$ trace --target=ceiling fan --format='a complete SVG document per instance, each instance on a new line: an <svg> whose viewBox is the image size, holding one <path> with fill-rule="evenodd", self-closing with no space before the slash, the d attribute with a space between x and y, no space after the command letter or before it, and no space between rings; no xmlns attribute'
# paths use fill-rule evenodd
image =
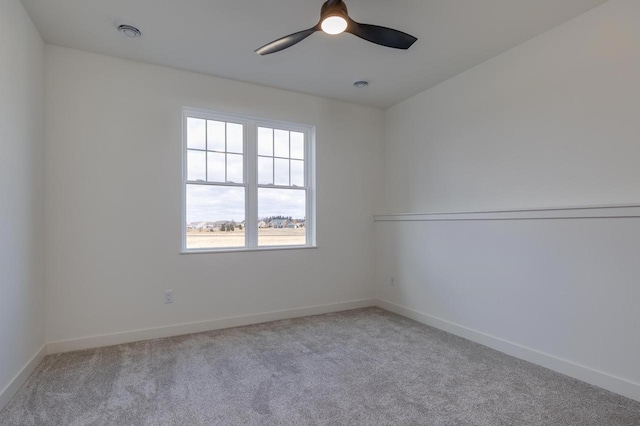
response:
<svg viewBox="0 0 640 426"><path fill-rule="evenodd" d="M328 0L322 5L320 21L312 28L291 34L271 42L259 48L254 52L260 55L265 55L277 52L293 46L306 38L315 32L320 31L333 35L348 32L370 42L384 46L399 49L408 49L418 39L401 31L379 26L359 23L351 19L348 15L346 4L341 0Z"/></svg>

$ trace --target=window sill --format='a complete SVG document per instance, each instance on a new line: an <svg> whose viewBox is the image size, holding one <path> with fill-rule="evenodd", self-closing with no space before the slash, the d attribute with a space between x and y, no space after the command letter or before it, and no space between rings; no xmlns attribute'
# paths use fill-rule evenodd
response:
<svg viewBox="0 0 640 426"><path fill-rule="evenodd" d="M240 248L231 248L213 249L191 250L184 250L180 251L180 255L208 254L217 253L232 253L255 252L283 251L294 250L300 250L317 249L320 247L316 246L283 246L261 247L248 248L244 247Z"/></svg>

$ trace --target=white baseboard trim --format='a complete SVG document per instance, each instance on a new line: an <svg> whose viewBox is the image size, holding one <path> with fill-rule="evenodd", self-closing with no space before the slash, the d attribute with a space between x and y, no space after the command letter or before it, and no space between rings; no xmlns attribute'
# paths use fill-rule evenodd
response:
<svg viewBox="0 0 640 426"><path fill-rule="evenodd" d="M383 300L377 300L377 306L381 308L412 319L422 323L478 343L515 357L547 368L557 372L635 400L640 402L640 384L561 358L490 335L469 328L452 322Z"/></svg>
<svg viewBox="0 0 640 426"><path fill-rule="evenodd" d="M354 301L269 312L251 315L230 317L206 321L130 331L48 343L38 350L19 372L0 393L0 412L24 383L47 354L52 354L101 347L146 340L194 333L293 318L322 314L375 306L415 320L422 323L459 336L507 354L542 366L574 378L635 400L640 402L640 384L561 358L493 336L393 303L378 299L364 299Z"/></svg>
<svg viewBox="0 0 640 426"><path fill-rule="evenodd" d="M318 305L286 310L275 311L250 315L230 317L199 322L187 323L162 327L135 330L47 343L47 353L51 354L81 350L127 343L194 333L255 324L273 321L322 314L374 306L378 303L375 299L358 300L324 305Z"/></svg>
<svg viewBox="0 0 640 426"><path fill-rule="evenodd" d="M1 412L37 367L47 354L47 345L45 344L39 349L8 384L0 392L0 410Z"/></svg>

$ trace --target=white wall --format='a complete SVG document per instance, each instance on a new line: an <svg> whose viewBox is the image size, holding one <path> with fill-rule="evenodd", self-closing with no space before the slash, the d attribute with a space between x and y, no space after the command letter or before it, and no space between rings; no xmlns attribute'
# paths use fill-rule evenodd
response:
<svg viewBox="0 0 640 426"><path fill-rule="evenodd" d="M47 45L45 54L47 145L46 193L48 206L46 256L48 297L48 341L53 342L117 332L372 298L374 224L371 216L374 206L381 154L383 111L309 96ZM317 125L317 249L244 253L181 255L181 110L182 105ZM174 289L175 304L163 305L163 290Z"/></svg>
<svg viewBox="0 0 640 426"><path fill-rule="evenodd" d="M636 0L614 0L386 111L385 204L378 212L391 214L490 210L583 205L640 203L640 119L640 3ZM431 222L378 222L377 294L379 298L449 322L557 357L604 373L600 378L616 376L626 381L626 394L640 399L640 339L640 310L636 307L640 296L640 219L616 219ZM388 285L388 276L396 274L396 288Z"/></svg>
<svg viewBox="0 0 640 426"><path fill-rule="evenodd" d="M43 180L44 159L43 124L43 42L19 0L0 0L0 410L9 395L3 391L45 343L44 327L43 236L43 209L44 203Z"/></svg>

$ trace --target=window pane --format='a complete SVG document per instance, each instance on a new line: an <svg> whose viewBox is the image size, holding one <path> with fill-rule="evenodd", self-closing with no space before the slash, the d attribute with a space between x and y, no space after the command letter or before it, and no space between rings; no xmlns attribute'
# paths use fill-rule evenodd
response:
<svg viewBox="0 0 640 426"><path fill-rule="evenodd" d="M289 178L289 160L280 159L276 158L275 161L275 185L279 185L288 186L290 185Z"/></svg>
<svg viewBox="0 0 640 426"><path fill-rule="evenodd" d="M231 123L227 123L227 151L234 153L243 153L243 127L241 124Z"/></svg>
<svg viewBox="0 0 640 426"><path fill-rule="evenodd" d="M274 153L276 157L284 157L289 158L289 131L279 130L275 129L274 132Z"/></svg>
<svg viewBox="0 0 640 426"><path fill-rule="evenodd" d="M273 156L273 129L258 127L258 155Z"/></svg>
<svg viewBox="0 0 640 426"><path fill-rule="evenodd" d="M291 145L290 143L291 151L291 158L300 159L304 159L304 134L299 132L291 132Z"/></svg>
<svg viewBox="0 0 640 426"><path fill-rule="evenodd" d="M269 157L258 157L258 183L262 185L268 185L274 183L273 176L273 158Z"/></svg>
<svg viewBox="0 0 640 426"><path fill-rule="evenodd" d="M225 182L225 154L219 153L207 152L207 164L208 182Z"/></svg>
<svg viewBox="0 0 640 426"><path fill-rule="evenodd" d="M223 122L208 120L207 123L207 149L211 151L225 151L225 123Z"/></svg>
<svg viewBox="0 0 640 426"><path fill-rule="evenodd" d="M245 215L245 199L244 188L228 187L205 185L187 185L186 192L186 216L187 220L186 237L186 248L191 249L219 248L230 247L245 247L244 225Z"/></svg>
<svg viewBox="0 0 640 426"><path fill-rule="evenodd" d="M187 155L187 179L191 181L206 181L206 165L205 167L206 156L205 152L199 151L194 151L188 150Z"/></svg>
<svg viewBox="0 0 640 426"><path fill-rule="evenodd" d="M258 188L258 246L302 245L306 245L306 230L305 226L306 208L306 190Z"/></svg>
<svg viewBox="0 0 640 426"><path fill-rule="evenodd" d="M227 154L227 182L242 183L244 182L243 175L243 156L235 154Z"/></svg>
<svg viewBox="0 0 640 426"><path fill-rule="evenodd" d="M305 185L304 178L304 161L295 160L291 160L291 186L297 186L302 187Z"/></svg>
<svg viewBox="0 0 640 426"><path fill-rule="evenodd" d="M205 120L188 117L187 120L187 147L193 149L205 149Z"/></svg>

